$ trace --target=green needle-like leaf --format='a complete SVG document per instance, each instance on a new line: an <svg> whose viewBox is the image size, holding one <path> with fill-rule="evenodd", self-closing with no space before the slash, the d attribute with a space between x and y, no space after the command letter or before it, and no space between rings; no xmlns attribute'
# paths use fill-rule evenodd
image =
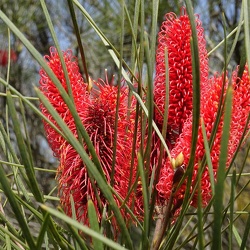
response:
<svg viewBox="0 0 250 250"><path fill-rule="evenodd" d="M46 232L48 228L49 222L49 216L50 216L48 212L44 217L43 220L42 226L38 236L37 239L36 249L41 249L42 244L44 241L44 237Z"/></svg>
<svg viewBox="0 0 250 250"><path fill-rule="evenodd" d="M28 177L29 185L37 201L42 202L43 202L43 198L37 182L36 179L33 166L29 155L26 149L26 147L23 136L22 137L21 129L19 125L16 109L12 98L10 93L8 90L7 95L7 100L8 106L13 123L14 129L15 134L17 139L17 142L22 159L23 163L25 167L26 173Z"/></svg>
<svg viewBox="0 0 250 250"><path fill-rule="evenodd" d="M105 237L101 234L93 230L88 227L83 225L75 220L74 220L60 212L56 210L42 204L41 203L41 208L49 213L54 216L62 220L66 223L71 225L79 230L95 239L100 241L104 244L112 248L113 249L120 250L124 250L127 249L118 244Z"/></svg>
<svg viewBox="0 0 250 250"><path fill-rule="evenodd" d="M148 249L149 244L148 240L148 236L149 232L148 233L149 227L149 205L148 188L147 183L145 177L145 172L143 166L143 160L140 154L138 156L138 163L139 171L141 179L142 185L143 198L144 214L144 220L142 236L142 249Z"/></svg>
<svg viewBox="0 0 250 250"><path fill-rule="evenodd" d="M98 233L100 233L100 230L97 216L94 204L93 203L91 200L88 200L88 214L90 226L91 229ZM93 238L93 243L94 249L101 250L103 249L103 245L101 241L97 239Z"/></svg>
<svg viewBox="0 0 250 250"><path fill-rule="evenodd" d="M29 245L30 249L36 249L36 247L35 243L28 226L21 210L20 206L15 198L15 195L11 189L10 185L3 168L2 164L0 162L0 178L1 188L4 192L10 204L18 222L22 230L22 233L26 240L27 240L27 244Z"/></svg>
<svg viewBox="0 0 250 250"><path fill-rule="evenodd" d="M230 250L233 249L233 227L234 211L235 194L236 180L236 171L234 167L233 171L233 175L231 181L231 187L230 204L230 214L229 233L229 248Z"/></svg>
<svg viewBox="0 0 250 250"><path fill-rule="evenodd" d="M205 128L204 121L205 120L201 119L202 135L203 135L205 151L207 164L208 166L209 175L211 184L212 193L214 194L214 174L213 170L212 161L211 159L209 146L208 142Z"/></svg>
<svg viewBox="0 0 250 250"><path fill-rule="evenodd" d="M225 168L227 160L228 146L228 142L230 134L230 126L232 106L232 86L229 86L228 89L226 99L225 111L223 131L222 135L221 144L221 148L219 162L219 166L217 172L217 182L215 186L214 207L214 216L213 239L213 243L212 245L213 249L217 249L220 250L221 248L221 233L222 217L223 203L224 185L226 170Z"/></svg>
<svg viewBox="0 0 250 250"><path fill-rule="evenodd" d="M247 246L247 242L249 238L250 226L250 213L248 213L248 218L245 224L245 228L244 233L241 244L240 249L241 250L245 250Z"/></svg>

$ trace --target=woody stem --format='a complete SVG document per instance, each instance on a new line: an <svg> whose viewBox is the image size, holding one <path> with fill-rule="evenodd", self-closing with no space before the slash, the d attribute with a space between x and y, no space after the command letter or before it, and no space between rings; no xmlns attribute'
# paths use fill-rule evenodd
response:
<svg viewBox="0 0 250 250"><path fill-rule="evenodd" d="M161 209L160 214L159 212L158 218L156 222L156 225L155 229L152 243L151 248L151 250L158 250L160 246L165 233L170 221L171 215L171 209L173 201L174 193L172 192L170 196L170 198L167 205Z"/></svg>

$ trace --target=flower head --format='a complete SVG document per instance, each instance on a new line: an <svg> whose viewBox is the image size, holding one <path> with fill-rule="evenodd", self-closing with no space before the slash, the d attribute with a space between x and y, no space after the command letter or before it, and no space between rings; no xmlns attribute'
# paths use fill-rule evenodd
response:
<svg viewBox="0 0 250 250"><path fill-rule="evenodd" d="M93 86L88 92L79 71L76 60L72 55L72 51L65 51L63 55L69 77L76 109L94 147L102 168L104 174L107 181L121 198L126 200L125 204L130 207L137 214L141 214L141 199L136 199L137 195L137 189L131 191L130 188L136 181L136 157L132 160L133 141L135 122L135 100L133 99L130 107L128 107L128 90L126 86L121 86L119 93L118 87L104 80L92 81ZM99 220L101 220L103 207L108 204L93 176L90 176L83 160L71 144L70 144L45 122L45 127L50 144L55 154L60 160L57 177L59 184L59 193L62 206L68 215L72 217L72 207L74 203L77 219L88 225L87 204L88 198L93 201ZM52 81L43 69L40 72L41 78L40 82L42 91L76 137L78 136L74 120L66 104ZM67 92L66 82L57 50L52 47L50 55L45 57L49 66L53 71ZM56 124L54 120L45 107L41 104L41 109L44 115ZM125 208L120 208L125 218L130 219L127 215ZM121 206L122 202L114 195L117 205ZM116 229L116 222L114 217L112 217L111 223ZM83 140L83 146L88 154L88 149L86 144ZM118 117L117 127L115 127L116 114ZM137 151L139 139L136 143L135 151ZM74 199L72 204L71 196ZM136 186L140 189L140 184Z"/></svg>
<svg viewBox="0 0 250 250"><path fill-rule="evenodd" d="M174 149L179 137L181 136L186 122L189 118L192 112L193 85L191 45L190 44L192 34L191 29L190 20L184 9L183 13L179 18L173 13L169 13L165 15L166 20L162 24L158 37L158 46L156 54L156 74L154 82L154 100L156 105L155 114L155 121L160 130L162 129L164 119L163 115L166 108L168 109L168 115L166 141L169 148ZM162 157L162 161L159 165L160 144L161 145L160 139L154 135L154 147L151 159L151 165L163 166L162 173L157 188L160 196L158 203L162 204L161 197L167 198L165 204L171 195L173 187L176 183L172 183L176 180L178 169L182 169L182 164L177 164L175 171L172 165L168 159L166 154ZM198 44L200 63L200 83L203 92L208 81L208 61L206 47L206 42L204 38L204 32L198 16L196 16L196 27L198 38ZM166 52L168 56L169 89L169 93L166 93L166 63L165 64ZM180 197L174 200L175 209L178 210L184 197ZM166 94L169 96L169 106L165 107ZM175 159L181 153L179 152L172 156Z"/></svg>
<svg viewBox="0 0 250 250"><path fill-rule="evenodd" d="M40 69L40 88L44 95L45 95L64 121L71 129L74 134L76 134L76 129L73 118L69 110L67 105L63 99L59 91L53 82L46 73L44 69ZM63 58L66 65L67 70L71 84L72 91L75 104L77 110L80 116L84 107L84 101L88 95L86 91L86 86L80 73L77 61L73 55L71 50L66 50L68 51L63 52ZM67 91L66 79L63 70L61 62L57 51L54 47L50 47L50 55L45 56L45 60L64 88ZM61 152L61 146L65 141L62 136L55 131L50 125L44 122L45 129L49 143L56 157L59 157ZM42 103L40 106L41 110L46 117L52 122L56 125L56 123L52 117Z"/></svg>
<svg viewBox="0 0 250 250"><path fill-rule="evenodd" d="M97 82L94 81L92 91L88 99L85 100L85 107L83 111L84 115L82 121L85 128L88 133L93 144L105 175L108 182L113 184L114 189L121 198L125 199L131 186L135 182L136 176L136 165L131 157L132 153L133 134L134 126L134 114L132 109L130 117L128 114L129 109L127 103L127 91L126 87L121 87L119 102L117 134L114 173L114 177L111 176L112 170L114 147L115 125L116 107L118 87L110 85L106 82L100 80ZM72 195L74 202L78 220L88 224L87 213L87 200L91 199L95 205L99 220L102 215L102 209L107 203L98 186L94 180L91 181L83 161L71 145L66 145L62 152L61 163L59 168L58 175L61 202L67 214L71 215L72 212L70 199L70 195ZM126 203L129 207L132 203L139 204L135 198L137 194L133 191L130 195ZM139 205L134 207L137 214L141 213ZM114 217L112 221L113 226L117 226ZM118 205L122 203L115 197ZM121 212L125 215L126 211L122 208ZM132 176L128 176L131 170Z"/></svg>
<svg viewBox="0 0 250 250"><path fill-rule="evenodd" d="M168 53L169 77L169 102L168 113L167 136L167 140L169 147L172 147L182 130L185 121L192 111L192 65L190 41L191 35L191 27L188 15L186 14L184 9L184 14L178 18L174 13L169 13L165 15L166 20L162 24L158 37L158 46L156 54L156 72L154 94L155 103L158 107L155 111L155 120L159 128L161 129L163 124L163 116L165 108L166 88L166 73L165 54ZM200 20L197 15L196 22L196 26L198 38L200 65L201 84L203 85L207 82L208 74L208 62L207 57L206 44Z"/></svg>
<svg viewBox="0 0 250 250"><path fill-rule="evenodd" d="M232 79L233 85L233 97L232 114L230 128L230 136L228 144L228 152L227 165L228 167L243 135L244 129L248 120L248 116L250 111L250 82L248 72L248 68L247 65L241 79L237 79L237 70L233 75ZM221 94L225 97L226 90L228 87L228 80L226 77L226 85L224 91L222 89L224 78L223 76L211 78L206 90L201 97L201 116L204 122L205 127L208 140L210 139L215 120L219 110L219 102ZM171 152L171 157L176 158L181 152L184 157L183 163L183 167L186 168L190 158L190 153L192 133L192 116L191 114L184 124L182 132L174 147ZM158 184L157 185L157 189L161 197L168 200L172 187L164 184L167 178L172 180L175 172L169 160L167 160L161 171L161 176ZM224 122L222 113L210 153L215 181L219 162L219 161L223 124ZM194 170L192 178L192 183L190 193L194 190L199 164L202 160L205 154L204 142L202 134L202 130L200 125L196 149ZM205 166L201 179L201 193L203 206L206 206L212 197L210 177L209 176L208 166ZM180 189L176 192L174 204L182 200L184 196L186 183L184 182ZM197 206L197 192L196 190L194 196L190 204L195 207Z"/></svg>

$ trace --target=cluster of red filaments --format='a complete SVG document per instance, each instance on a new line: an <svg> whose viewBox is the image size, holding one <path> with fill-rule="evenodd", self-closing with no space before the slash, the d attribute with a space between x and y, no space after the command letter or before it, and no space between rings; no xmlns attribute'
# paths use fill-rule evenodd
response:
<svg viewBox="0 0 250 250"><path fill-rule="evenodd" d="M168 130L166 138L170 149L171 159L163 159L159 181L156 186L159 196L159 205L167 203L173 195L173 212L177 216L186 191L186 179L176 191L173 182L177 172L176 166L173 165L173 159L178 158L180 154L183 155L182 166L185 170L189 163L192 135L192 63L190 49L191 30L188 16L185 14L178 19L174 14L166 14L166 22L163 22L159 36L159 43L156 58L156 72L154 96L157 107L155 120L160 129L163 125L163 115L164 111L166 78L165 63L165 53L168 53L169 72L169 100L167 130ZM214 126L217 115L221 114L219 122L210 152L213 168L213 177L209 176L208 166L205 166L201 178L201 187L202 205L206 206L211 199L212 195L210 178L216 179L217 170L218 166L223 125L224 112L219 104L222 96L222 104L225 100L225 95L227 91L229 79L225 76L215 76L209 79L208 74L208 65L207 54L203 32L200 21L196 18L196 24L198 39L200 62L200 68L201 108L200 112L201 118L204 123L208 140L209 140ZM237 76L237 69L233 74L231 81L233 86L233 96L232 119L230 129L230 137L228 147L228 156L227 167L231 162L232 158L238 146L248 119L250 100L249 102L250 84L247 65L240 80ZM205 155L204 141L200 123L191 186L188 192L192 195L191 205L197 208L198 196L196 187L198 171L201 162Z"/></svg>
<svg viewBox="0 0 250 250"><path fill-rule="evenodd" d="M117 87L104 80L92 81L93 86L91 90L87 92L87 84L85 84L80 74L77 62L71 51L65 51L63 56L70 82L73 95L73 100L82 123L84 126L94 147L105 177L122 199L126 199L126 205L130 207L133 202L134 212L139 215L141 211L141 201L134 198L137 196L136 191L129 192L131 196L127 197L130 188L136 180L136 162L136 158L132 159L132 149L135 120L135 99L132 100L130 107L128 107L128 90L125 86L121 86L119 92ZM59 182L59 191L61 203L65 211L68 215L72 216L72 202L70 197L73 198L76 214L78 220L88 224L87 207L87 200L91 199L95 207L99 220L101 219L103 207L108 205L95 180L90 176L84 163L80 156L72 146L45 121L45 126L47 137L56 157L60 158L60 164L58 170L57 178ZM41 78L40 83L42 91L67 125L71 130L74 135L78 138L78 132L72 115L67 105L61 96L57 88L46 72L42 69L40 72ZM65 74L64 74L59 56L55 48L51 48L50 56L46 56L45 58L49 66L57 77L64 89L68 92ZM41 111L56 125L55 121L44 106L41 103ZM122 204L116 196L114 197L120 207ZM116 228L116 222L113 216L112 224ZM117 128L114 127L117 114ZM125 208L120 211L125 215ZM114 154L114 142L116 145L116 150ZM84 145L87 153L89 149ZM127 175L131 171L133 175Z"/></svg>
<svg viewBox="0 0 250 250"><path fill-rule="evenodd" d="M154 187L157 191L157 206L170 206L170 217L175 217L179 214L185 194L189 192L192 197L190 204L196 208L198 194L196 187L197 177L200 165L205 155L204 141L201 124L204 123L207 137L210 141L217 115L220 115L219 124L212 142L210 152L213 169L213 177L209 176L208 166L204 166L200 180L202 205L206 206L212 197L210 177L216 179L216 175L218 166L224 118L224 111L220 103L225 101L225 97L229 87L233 90L232 120L230 126L230 136L228 146L228 167L245 131L247 122L250 109L250 83L247 65L241 78L237 77L238 71L233 72L231 81L225 76L216 75L209 79L208 74L208 59L203 31L199 17L196 15L196 24L200 64L200 82L201 96L200 123L190 190L186 190L186 179L179 185L189 164L192 135L193 86L192 61L190 42L192 34L188 15L184 12L179 18L173 13L168 13L159 33L156 57L156 73L154 83L154 100L155 104L154 119L159 129L167 128L166 137L166 143L170 150L170 158L165 152L161 155L161 141L155 132L152 137L153 144L150 157L150 167L146 176L152 177L152 169L159 173L159 178ZM137 154L144 145L140 146L142 139L140 124L136 124L136 99L128 100L128 89L126 85L118 87L104 80L93 81L91 91L80 74L77 60L70 50L62 53L66 67L71 90L68 86L59 55L55 48L51 48L50 55L45 57L48 65L52 70L67 93L72 93L72 98L81 121L94 147L102 169L102 173L115 192L114 199L121 208L121 212L128 221L133 220L124 208L128 206L139 219L143 214L143 201L142 188L137 167ZM48 123L44 122L48 140L55 155L60 161L57 177L59 182L59 191L61 203L66 213L72 217L72 198L78 220L88 224L87 204L88 198L93 201L99 220L101 220L103 208L108 205L94 177L89 175L84 162L72 145L67 142L63 136L51 127ZM66 103L55 84L42 68L40 82L41 90L70 129L76 138L80 140L74 119ZM46 108L41 103L41 109L44 115L60 130L56 122ZM166 85L167 73L169 80L169 91L166 93ZM111 216L111 224L117 228L115 218ZM91 159L87 145L82 141L83 146ZM167 95L169 100L168 107L165 106ZM164 125L164 113L168 118ZM232 81L232 88L228 85ZM166 57L168 62L166 67Z"/></svg>

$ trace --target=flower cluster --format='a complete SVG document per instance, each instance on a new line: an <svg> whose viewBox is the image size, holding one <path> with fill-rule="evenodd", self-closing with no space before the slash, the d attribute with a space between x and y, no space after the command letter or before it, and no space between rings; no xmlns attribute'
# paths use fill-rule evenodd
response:
<svg viewBox="0 0 250 250"><path fill-rule="evenodd" d="M118 88L106 80L91 81L93 85L90 93L81 76L76 59L72 54L72 51L68 50L63 53L64 62L65 62L71 85L75 107L80 118L92 142L108 183L113 179L113 187L122 199L127 199L126 205L130 207L134 204L134 213L139 215L142 208L139 199L136 199L136 194L133 190L128 197L126 197L131 186L136 180L136 159L132 159L133 138L135 123L135 100L133 99L130 107L128 107L128 90L125 86L121 86L120 93L118 97ZM107 205L106 201L94 179L90 177L86 167L83 161L72 145L67 142L62 136L51 127L48 123L44 122L47 137L54 154L60 161L57 177L59 182L59 191L61 203L66 213L71 216L72 212L71 195L74 202L76 214L78 220L88 224L87 207L87 200L91 199L94 203L99 220L101 219L103 206ZM77 129L73 118L67 105L52 80L50 79L45 71L41 68L40 75L40 88L44 94L67 125L71 130L74 135L78 138ZM58 52L52 47L50 51L50 56L45 56L48 65L53 71L64 88L68 92L65 78ZM44 115L53 123L57 126L56 122L47 110L43 104L41 104L41 109ZM115 127L116 107L119 99L118 114L118 125L116 131L116 142L115 139ZM114 157L114 143L116 143L116 153ZM122 205L115 195L118 206ZM85 151L88 151L88 147L84 144ZM131 176L127 175L130 171L134 174ZM122 214L126 213L125 209L122 209ZM113 161L115 162L114 169L112 168ZM114 218L113 225L116 225ZM114 173L112 178L112 170Z"/></svg>
<svg viewBox="0 0 250 250"><path fill-rule="evenodd" d="M173 13L168 13L165 17L166 19L163 23L160 31L158 35L158 45L156 59L156 74L154 84L154 97L156 105L159 108L155 110L155 120L159 128L162 129L163 121L163 116L165 108L166 86L166 66L165 61L166 53L168 53L169 77L169 101L168 112L167 139L168 145L171 149L179 135L182 131L183 125L185 121L191 113L192 109L192 66L190 40L191 36L191 28L188 15L183 15L179 18ZM196 25L198 37L201 75L201 83L205 84L208 77L208 62L207 57L206 44L203 33L203 29L198 18L196 20Z"/></svg>
<svg viewBox="0 0 250 250"><path fill-rule="evenodd" d="M192 136L192 117L193 89L192 62L190 42L192 34L189 18L185 11L179 18L173 13L167 14L159 33L156 57L156 71L154 83L154 100L155 104L154 119L159 129L167 127L166 142L170 150L171 160L165 152L158 163L161 141L154 132L153 137L153 145L151 155L151 169L160 165L159 180L155 187L158 193L157 200L158 205L166 205L172 196L171 215L177 216L180 210L186 190L186 181L176 190L178 183L186 170L189 162ZM107 181L125 202L125 205L114 194L114 199L121 208L121 212L128 221L132 219L127 212L124 205L128 206L136 216L140 217L143 213L143 200L137 166L137 152L145 145L140 145L141 135L140 127L136 122L136 100L128 101L128 89L126 85L122 85L119 92L111 80L110 84L107 79L94 81L90 91L79 72L77 61L70 50L63 52L63 57L69 77L73 95L72 97L79 117L88 134L93 145ZM207 137L211 142L211 158L215 181L218 166L224 120L224 111L220 102L224 103L226 94L229 88L233 90L232 114L228 152L227 166L229 166L242 137L245 129L249 130L248 118L250 109L250 79L247 65L240 79L236 69L229 80L229 75L218 75L208 78L208 59L202 25L197 15L196 24L200 64L200 78L201 98L200 121L193 171L191 187L189 191L193 195L190 205L197 207L197 190L195 190L199 165L205 155L204 139L202 132L202 122L204 122ZM108 204L95 180L88 172L84 162L72 145L46 122L44 122L48 140L55 155L60 161L57 177L59 184L59 193L62 206L68 215L72 215L72 197L74 203L77 219L88 225L87 203L89 198L93 201L99 220L102 216L103 207ZM78 132L72 115L68 107L54 83L43 69L40 70L40 89L73 133L75 137L79 139L88 154L88 148L84 141L78 137ZM68 92L66 80L58 53L55 48L51 48L50 53L45 59L65 90ZM202 204L206 207L212 196L210 178L208 168L205 164L201 179L201 188ZM41 103L41 111L55 126L59 126L46 108ZM220 115L219 122L214 138L211 137L217 115ZM169 77L169 92L166 94L166 75L168 71ZM166 108L168 113L167 124L164 124L164 115ZM169 107L164 106L167 95L169 99ZM111 217L111 223L116 228L115 218ZM166 69L166 58L168 58L168 69ZM119 123L115 126L116 116ZM137 133L137 138L135 138L135 128Z"/></svg>
<svg viewBox="0 0 250 250"><path fill-rule="evenodd" d="M158 107L155 112L155 120L160 129L163 124L163 116L158 113L164 113L165 93L165 53L168 53L169 63L169 103L168 112L167 135L166 140L170 149L170 154L172 159L163 159L159 180L156 186L159 197L159 204L163 205L168 203L170 196L174 194L172 209L172 214L178 215L186 190L186 180L176 192L175 188L177 171L181 171L181 178L186 170L190 158L190 154L192 133L192 72L190 47L191 29L188 16L185 13L178 18L172 13L166 15L166 20L162 25L159 35L158 41L159 43L156 58L156 73L154 94L155 102ZM213 167L214 179L216 180L223 126L224 111L219 104L221 97L223 103L229 84L229 80L227 75L216 75L209 79L208 74L208 65L207 52L205 48L205 41L202 26L197 16L196 18L196 25L198 40L200 63L200 71L201 105L200 116L204 123L208 140L209 140L213 129L217 115L221 113L218 127L212 145L210 153ZM248 68L246 65L241 79L237 77L237 70L233 72L230 82L232 83L233 95L232 115L230 127L230 136L228 144L228 152L227 167L229 165L242 137L247 122L250 109L250 84ZM199 165L205 155L204 141L200 121L195 157L190 194L194 192L194 194L190 205L197 207L197 190L195 190ZM205 166L201 179L201 185L202 205L206 207L212 196L211 185L208 166ZM178 159L178 164L174 165L175 159Z"/></svg>

